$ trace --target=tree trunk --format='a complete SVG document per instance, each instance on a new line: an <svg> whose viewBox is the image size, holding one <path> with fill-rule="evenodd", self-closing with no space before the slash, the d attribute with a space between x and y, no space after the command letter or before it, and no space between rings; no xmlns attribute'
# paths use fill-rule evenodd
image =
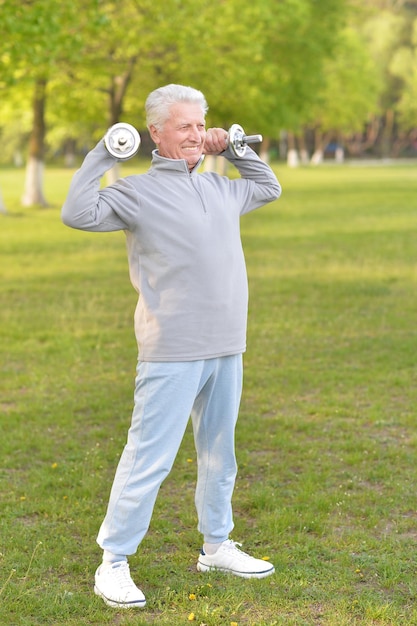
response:
<svg viewBox="0 0 417 626"><path fill-rule="evenodd" d="M64 157L65 167L72 168L74 167L76 159L76 143L75 139L70 138L65 142L64 151Z"/></svg>
<svg viewBox="0 0 417 626"><path fill-rule="evenodd" d="M361 157L369 149L374 147L380 134L381 124L381 119L377 116L373 116L368 124L367 123L365 134L361 132L355 133L351 135L344 135L343 142L350 156Z"/></svg>
<svg viewBox="0 0 417 626"><path fill-rule="evenodd" d="M260 157L265 163L269 163L269 157L270 139L268 138L263 138L263 142L261 144L259 153Z"/></svg>
<svg viewBox="0 0 417 626"><path fill-rule="evenodd" d="M315 131L314 144L314 150L313 154L311 158L311 163L314 165L318 165L323 162L324 156L324 139L322 134L320 130L316 129Z"/></svg>
<svg viewBox="0 0 417 626"><path fill-rule="evenodd" d="M5 205L2 197L1 190L0 191L0 213L5 214L7 213Z"/></svg>
<svg viewBox="0 0 417 626"><path fill-rule="evenodd" d="M106 172L106 185L108 186L112 184L117 181L120 177L121 176L121 172L120 163L116 162L111 169Z"/></svg>
<svg viewBox="0 0 417 626"><path fill-rule="evenodd" d="M288 147L287 152L287 163L288 167L298 167L299 163L299 159L298 152L296 148L295 135L291 132L287 132L287 143Z"/></svg>
<svg viewBox="0 0 417 626"><path fill-rule="evenodd" d="M128 61L128 65L125 72L113 77L108 93L109 93L109 115L108 119L110 127L111 126L119 121L123 111L123 101L132 77L137 59L137 57L131 57Z"/></svg>
<svg viewBox="0 0 417 626"><path fill-rule="evenodd" d="M203 164L203 168L204 172L215 172L216 170L216 157L213 155L206 155L204 158Z"/></svg>
<svg viewBox="0 0 417 626"><path fill-rule="evenodd" d="M393 142L394 119L395 117L394 111L391 109L387 109L385 116L385 123L383 131L382 139L381 144L381 155L384 159L391 155L391 150Z"/></svg>
<svg viewBox="0 0 417 626"><path fill-rule="evenodd" d="M31 206L35 205L48 206L43 193L44 148L45 140L45 117L46 89L47 83L46 79L38 79L35 84L33 103L33 124L29 144L29 155L26 170L25 188L22 200L23 206Z"/></svg>
<svg viewBox="0 0 417 626"><path fill-rule="evenodd" d="M22 205L28 207L38 205L45 207L49 205L48 204L43 194L43 184L44 162L30 155L26 166L25 189L22 199Z"/></svg>
<svg viewBox="0 0 417 626"><path fill-rule="evenodd" d="M297 141L299 148L300 161L303 165L308 164L309 160L308 150L306 144L304 134L301 134L297 135Z"/></svg>
<svg viewBox="0 0 417 626"><path fill-rule="evenodd" d="M110 127L119 122L123 111L123 102L127 89L132 78L137 58L136 56L129 58L126 71L119 75L113 76L109 91L109 108L108 123ZM120 176L120 163L116 163L106 174L106 183L109 185L116 181Z"/></svg>
<svg viewBox="0 0 417 626"><path fill-rule="evenodd" d="M228 167L228 160L222 157L215 155L205 155L203 165L203 172L215 172L221 175L226 175Z"/></svg>

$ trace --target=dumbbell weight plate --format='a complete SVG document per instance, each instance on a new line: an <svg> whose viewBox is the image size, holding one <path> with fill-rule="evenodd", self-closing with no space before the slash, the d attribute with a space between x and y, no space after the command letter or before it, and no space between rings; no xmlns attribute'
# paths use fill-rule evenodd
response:
<svg viewBox="0 0 417 626"><path fill-rule="evenodd" d="M120 160L127 160L136 154L139 149L141 140L138 131L130 124L121 122L116 124L109 128L104 138L104 143L107 150L110 154Z"/></svg>
<svg viewBox="0 0 417 626"><path fill-rule="evenodd" d="M229 130L229 144L233 151L237 157L243 157L246 152L246 145L243 141L244 133L243 128L237 124L233 124Z"/></svg>
<svg viewBox="0 0 417 626"><path fill-rule="evenodd" d="M262 135L245 135L243 128L237 124L233 124L229 130L229 136L228 143L237 157L241 158L245 155L248 143L249 144L262 142Z"/></svg>

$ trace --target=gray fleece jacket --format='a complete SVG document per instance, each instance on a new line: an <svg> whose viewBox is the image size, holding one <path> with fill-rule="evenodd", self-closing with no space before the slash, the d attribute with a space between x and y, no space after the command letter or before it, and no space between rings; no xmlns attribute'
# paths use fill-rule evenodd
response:
<svg viewBox="0 0 417 626"><path fill-rule="evenodd" d="M239 170L240 178L232 179L213 173L197 173L198 165L190 173L186 161L163 158L154 150L150 169L146 174L129 176L100 191L100 179L116 160L109 155L102 141L86 156L81 168L74 175L62 212L62 220L67 225L81 230L102 232L125 230L131 281L139 296L135 314L135 330L139 351L139 359L143 361L185 361L205 359L245 352L248 297L246 269L240 234L240 216L278 198L281 188L272 170L249 148L243 158L238 158L228 149L222 154Z"/></svg>

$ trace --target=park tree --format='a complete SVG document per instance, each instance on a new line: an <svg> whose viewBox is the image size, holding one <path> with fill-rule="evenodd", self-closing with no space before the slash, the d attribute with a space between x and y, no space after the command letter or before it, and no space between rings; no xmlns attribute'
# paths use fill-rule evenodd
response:
<svg viewBox="0 0 417 626"><path fill-rule="evenodd" d="M267 74L270 83L275 76L277 97L279 104L279 115L272 120L273 103L269 102L263 116L272 126L275 136L285 128L287 143L287 159L289 164L293 164L296 153L296 137L302 138L302 129L310 115L311 109L322 88L326 61L333 57L339 46L342 31L345 26L350 6L349 1L326 0L318 3L313 0L307 0L303 2L287 2L285 7L280 7L281 13L277 18L281 27L278 32L271 31L265 57L271 59Z"/></svg>
<svg viewBox="0 0 417 626"><path fill-rule="evenodd" d="M64 136L64 125L70 134L75 128L73 112L91 117L92 124L111 126L123 116L143 124L143 101L148 91L164 82L186 82L201 87L211 103L210 122L221 125L241 120L249 132L260 131L265 137L276 136L281 128L298 125L319 83L322 63L337 41L339 29L343 23L347 0L323 0L319 4L313 0L285 0L279 3L230 0L208 3L202 0L187 1L167 0L163 6L150 0L125 0L119 3L104 0L95 6L95 21L101 25L92 35L89 21L80 24L79 7L73 11L71 31L77 33L78 45L67 50L67 63L62 65L62 52L66 47L61 40L54 48L52 58L59 61L60 72L49 73L46 86L41 75L34 98L38 111L46 117L44 107L48 91L54 88L54 97L48 106L49 116L54 119L54 133L59 136L59 112L62 118L60 136ZM60 30L64 38L69 34L63 19ZM43 30L45 37L51 25L46 19ZM45 8L51 0L36 0ZM60 94L64 94L67 104L63 103Z"/></svg>
<svg viewBox="0 0 417 626"><path fill-rule="evenodd" d="M102 136L104 128L109 127L123 119L140 127L144 126L143 104L149 90L164 82L170 82L178 64L178 57L175 43L178 32L181 28L191 36L193 13L196 9L196 3L189 0L179 3L175 0L166 0L163 5L150 0L125 0L121 3L110 0L101 2L100 10L103 27L94 40L86 47L82 65L78 64L76 71L76 78L80 84L84 84L84 99L96 99L97 107L95 119L99 121L96 134ZM109 182L117 178L119 171L117 165L108 175Z"/></svg>
<svg viewBox="0 0 417 626"><path fill-rule="evenodd" d="M367 39L367 46L375 62L376 73L383 86L380 93L379 106L380 134L381 152L383 156L388 156L392 144L394 131L396 103L400 97L402 84L390 71L391 62L402 42L408 28L405 14L396 10L384 9L375 14L364 24L363 31Z"/></svg>
<svg viewBox="0 0 417 626"><path fill-rule="evenodd" d="M314 130L314 153L311 160L315 164L320 163L323 159L325 148L330 141L337 142L347 148L351 144L352 151L355 144L355 137L362 134L364 122L371 117L378 105L378 98L382 85L375 70L375 66L359 30L347 26L343 31L339 33L338 42L334 55L326 59L323 65L322 78L322 83L310 111L308 127Z"/></svg>
<svg viewBox="0 0 417 626"><path fill-rule="evenodd" d="M148 91L168 82L183 82L203 89L210 105L208 124L227 127L234 122L240 122L248 133L263 133L265 146L285 128L288 138L301 137L306 124L314 125L322 133L354 131L366 120L367 111L376 119L380 108L406 107L405 86L412 87L413 43L400 52L406 39L404 24L413 22L403 15L417 4L400 0L298 0L269 1L226 0L166 0L162 5L151 0L64 0L58 7L53 0L0 0L3 36L0 40L1 73L0 78L0 102L2 137L9 136L19 150L18 140L22 137L30 144L26 179L25 204L46 204L42 189L42 173L47 139L54 148L63 147L70 157L76 146L86 149L103 135L106 128L121 120L129 121L142 130L145 125L143 106ZM375 104L375 85L387 85Z"/></svg>
<svg viewBox="0 0 417 626"><path fill-rule="evenodd" d="M224 4L220 12L218 3L210 3L198 13L193 23L195 37L200 43L199 52L191 62L183 63L183 71L189 82L200 85L215 106L210 114L210 121L223 126L237 121L242 124L248 133L261 132L264 137L264 147L267 148L269 138L276 138L282 129L296 130L300 128L321 85L323 64L337 46L340 30L344 27L350 0L323 0L319 3L312 0L284 0L280 2L237 2L233 0ZM189 41L179 33L180 57L186 60Z"/></svg>
<svg viewBox="0 0 417 626"><path fill-rule="evenodd" d="M402 47L409 39L410 25L413 21L410 17L417 7L417 2L407 2L400 0L365 0L359 3L351 3L348 27L342 31L333 55L325 60L322 84L317 93L317 100L311 109L307 129L314 132L315 151L312 160L316 163L322 160L324 147L331 140L339 140L350 153L360 155L367 149L375 150L378 143L383 154L392 153L394 131L398 142L398 129L394 123L394 116L398 101L404 91L405 82L398 80L402 70L403 79L409 69L410 49Z"/></svg>
<svg viewBox="0 0 417 626"><path fill-rule="evenodd" d="M220 17L215 33L215 45L223 64L219 68L226 77L227 93L218 96L220 119L233 117L237 111L241 112L250 131L259 130L266 136L276 136L282 128L296 128L310 104L313 95L320 84L323 61L332 51L337 41L339 30L344 21L346 6L345 0L324 0L318 3L313 0L284 0L280 2L237 3L230 21L235 23L235 32L240 34L240 46L236 49L232 44L236 36L233 32L227 33L223 41L217 41L223 36ZM210 81L210 76L205 76L206 82Z"/></svg>
<svg viewBox="0 0 417 626"><path fill-rule="evenodd" d="M405 31L408 36L403 38L402 45L397 48L390 61L389 68L390 73L397 79L402 86L395 108L398 118L399 131L396 136L395 154L398 154L405 144L411 145L415 148L417 145L417 107L416 103L417 93L417 2L407 5L407 18L406 22L408 27Z"/></svg>
<svg viewBox="0 0 417 626"><path fill-rule="evenodd" d="M56 130L61 127L60 135L73 145L80 139L80 128L89 142L102 136L106 128L122 120L143 128L145 124L143 109L145 99L149 91L163 83L181 80L181 62L177 44L179 33L190 40L195 38L193 23L195 13L206 6L202 0L189 0L179 3L175 0L167 0L161 5L150 0L126 0L118 3L111 0L103 0L98 8L101 26L93 38L86 40L82 58L72 64L70 73L59 77L56 82L61 85L60 93L68 94L71 87L70 125L67 118L60 122L57 108L53 102L49 113L56 121ZM119 171L117 165L108 174L108 183L118 176ZM84 132L89 124L90 134ZM78 115L78 126L73 114Z"/></svg>
<svg viewBox="0 0 417 626"><path fill-rule="evenodd" d="M393 59L390 66L393 74L403 81L406 87L403 91L397 107L400 117L401 126L405 128L415 128L417 119L417 17L413 21L411 42L411 46L399 49Z"/></svg>
<svg viewBox="0 0 417 626"><path fill-rule="evenodd" d="M375 76L381 86L377 104L363 134L362 149L373 146L373 150L383 156L397 155L412 138L415 134L415 118L407 113L414 109L411 98L413 67L414 63L413 24L417 16L417 0L363 0L362 13L365 18L355 24L357 29L364 37L366 49L373 60L375 68ZM361 144L358 133L356 150L360 149Z"/></svg>
<svg viewBox="0 0 417 626"><path fill-rule="evenodd" d="M50 83L54 76L68 67L81 52L83 43L79 28L81 19L91 30L95 17L95 9L99 0L63 2L58 6L54 0L1 0L0 5L2 25L2 38L0 44L0 53L3 67L1 89L4 97L15 91L21 94L31 92L30 108L32 113L24 195L22 199L23 205L30 206L36 204L45 206L47 202L43 192L43 179L46 125L45 120L47 102L50 95Z"/></svg>
<svg viewBox="0 0 417 626"><path fill-rule="evenodd" d="M166 82L186 82L202 89L210 102L209 124L225 126L241 120L248 132L261 131L266 138L277 134L282 126L293 124L307 107L319 79L321 66L325 56L330 53L344 15L346 0L323 0L319 11L314 0L286 0L280 3L219 0L209 3L202 0L186 1L167 0L162 7L149 0L126 0L121 5L109 1L100 3L102 29L84 50L82 64L73 64L72 80L79 85L75 93L84 94L84 99L96 102L94 120L101 120L100 136L104 125L110 126L122 118L143 127L143 104L148 91ZM79 109L86 115L86 108L80 103Z"/></svg>

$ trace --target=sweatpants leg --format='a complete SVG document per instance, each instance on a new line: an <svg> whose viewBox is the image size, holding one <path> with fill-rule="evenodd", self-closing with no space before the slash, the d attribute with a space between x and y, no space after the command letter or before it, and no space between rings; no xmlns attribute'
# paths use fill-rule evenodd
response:
<svg viewBox="0 0 417 626"><path fill-rule="evenodd" d="M106 515L99 532L96 542L104 549L115 554L133 555L148 529L157 495L161 484L170 471L185 431L199 386L203 365L202 361L183 363L156 363L142 362L138 363L132 420L127 440L116 471Z"/></svg>
<svg viewBox="0 0 417 626"><path fill-rule="evenodd" d="M127 441L116 471L106 515L96 540L102 548L114 554L127 555L134 554L148 529L157 495L161 484L171 470L191 413L193 422L198 460L198 477L196 493L196 504L199 520L199 528L209 543L225 540L233 527L231 508L231 500L236 472L234 452L234 432L241 390L241 355L203 361L172 363L139 363L135 391L135 403Z"/></svg>
<svg viewBox="0 0 417 626"><path fill-rule="evenodd" d="M192 416L198 463L198 477L195 496L195 502L198 515L198 528L207 543L219 543L226 540L233 528L232 499L237 470L235 454L235 428L238 415L242 389L242 354L206 361L206 365L212 368L209 378L200 392L193 407Z"/></svg>

